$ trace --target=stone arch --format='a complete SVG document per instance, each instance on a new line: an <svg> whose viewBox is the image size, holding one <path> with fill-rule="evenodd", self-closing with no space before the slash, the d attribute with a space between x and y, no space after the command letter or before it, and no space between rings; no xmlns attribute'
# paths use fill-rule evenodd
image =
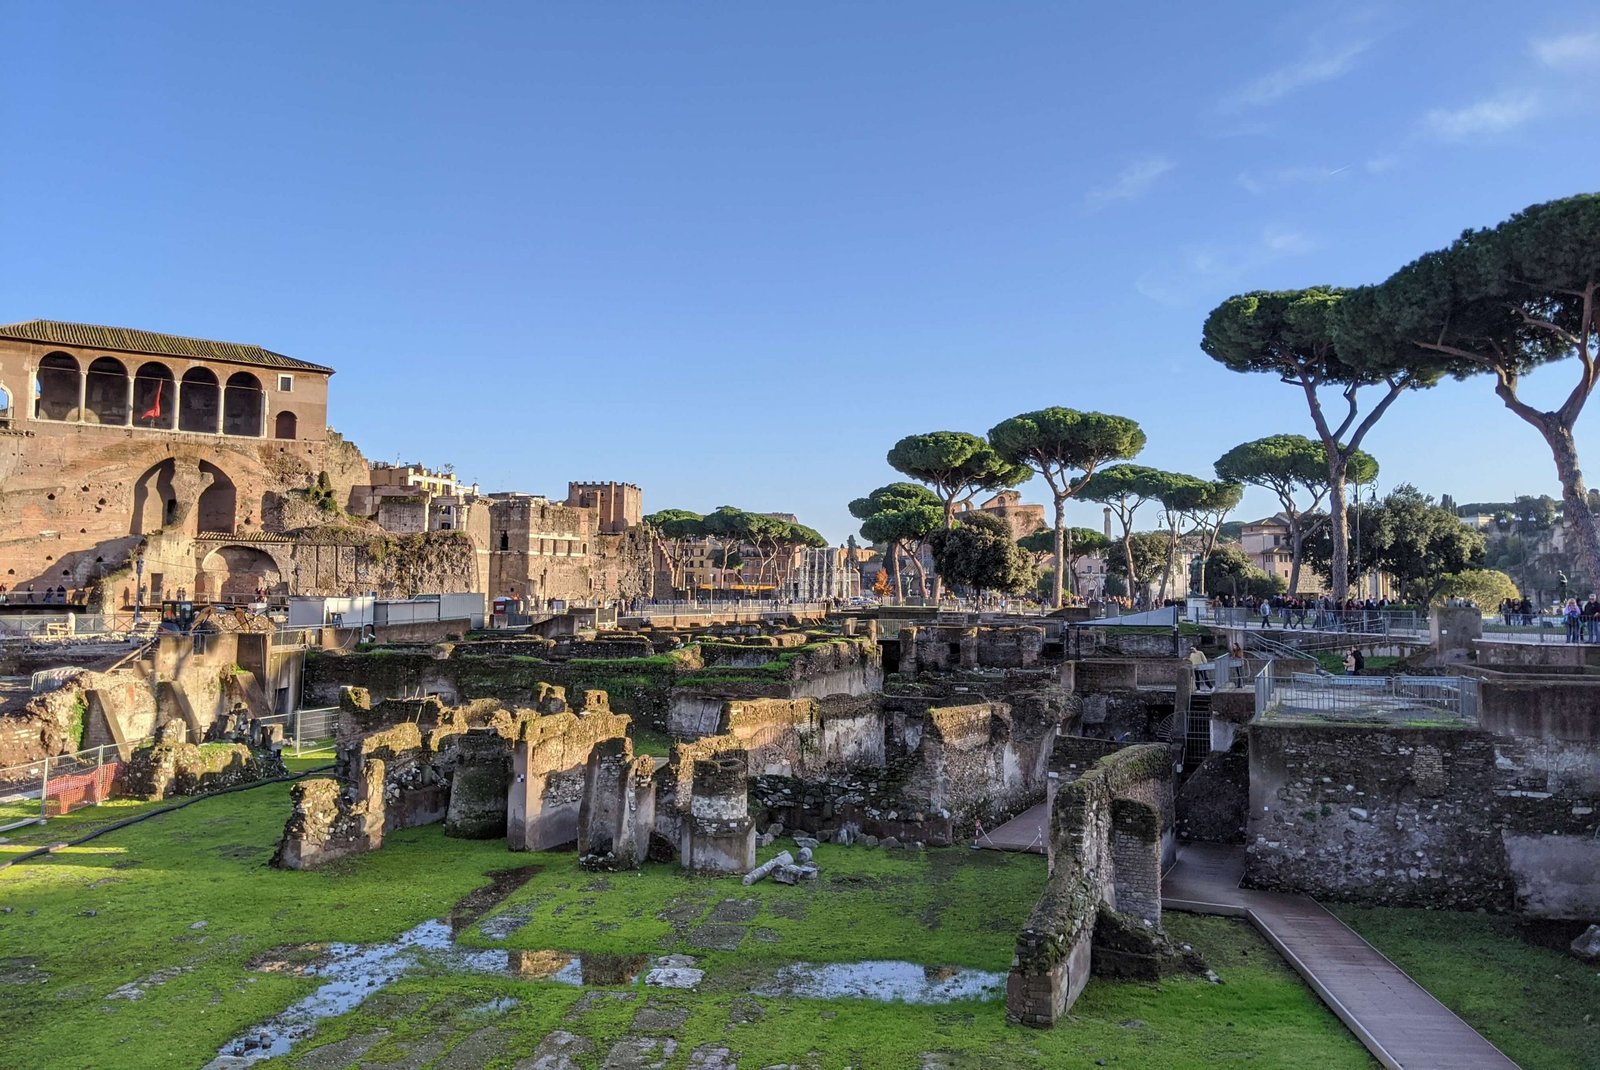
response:
<svg viewBox="0 0 1600 1070"><path fill-rule="evenodd" d="M297 417L295 413L288 411L281 411L275 416L274 437L281 440L294 440L297 436Z"/></svg>
<svg viewBox="0 0 1600 1070"><path fill-rule="evenodd" d="M4 385L0 383L0 427L9 427L15 415L12 406L12 396L10 392Z"/></svg>
<svg viewBox="0 0 1600 1070"><path fill-rule="evenodd" d="M251 437L261 437L263 430L263 413L264 391L258 378L251 373L239 372L228 377L223 393L223 434Z"/></svg>
<svg viewBox="0 0 1600 1070"><path fill-rule="evenodd" d="M132 515L129 534L138 535L146 534L165 527L176 514L177 504L174 486L175 461L169 458L147 469L134 483Z"/></svg>
<svg viewBox="0 0 1600 1070"><path fill-rule="evenodd" d="M35 419L65 421L77 419L80 396L81 376L78 360L65 353L56 352L47 355L41 359L37 368L34 383L34 415Z"/></svg>
<svg viewBox="0 0 1600 1070"><path fill-rule="evenodd" d="M175 378L171 369L161 362L151 361L139 366L134 378L133 422L137 427L170 430L176 426L177 395Z"/></svg>
<svg viewBox="0 0 1600 1070"><path fill-rule="evenodd" d="M211 434L219 433L220 393L217 377L210 369L196 366L185 372L182 379L179 412L179 430Z"/></svg>
<svg viewBox="0 0 1600 1070"><path fill-rule="evenodd" d="M121 361L109 356L101 356L90 362L85 377L83 420L88 423L118 426L127 425L129 416L129 390L131 382L127 369Z"/></svg>
<svg viewBox="0 0 1600 1070"><path fill-rule="evenodd" d="M217 466L209 462L201 461L198 466L203 477L209 475L212 480L198 498L198 531L232 533L235 529L237 514L237 489L231 478Z"/></svg>
<svg viewBox="0 0 1600 1070"><path fill-rule="evenodd" d="M282 577L278 563L273 556L255 547L235 545L224 545L213 550L202 560L199 574L196 579L197 591L202 590L214 601L252 601L258 589L274 590L282 583Z"/></svg>

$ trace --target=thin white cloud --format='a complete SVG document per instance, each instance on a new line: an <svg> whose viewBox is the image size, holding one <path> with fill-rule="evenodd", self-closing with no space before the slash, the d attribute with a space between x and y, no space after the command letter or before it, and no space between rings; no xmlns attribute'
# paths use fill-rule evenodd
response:
<svg viewBox="0 0 1600 1070"><path fill-rule="evenodd" d="M1567 34L1533 41L1531 47L1533 54L1542 65L1555 68L1573 67L1592 63L1600 59L1600 32Z"/></svg>
<svg viewBox="0 0 1600 1070"><path fill-rule="evenodd" d="M1282 168L1266 172L1244 171L1236 177L1237 183L1248 192L1259 195L1273 188L1286 185L1327 182L1349 172L1351 165L1347 164L1336 168L1321 166L1301 166Z"/></svg>
<svg viewBox="0 0 1600 1070"><path fill-rule="evenodd" d="M1301 89L1340 78L1354 68L1358 59L1370 46L1370 42L1362 41L1334 50L1315 48L1296 61L1278 68L1228 94L1222 101L1222 109L1231 111L1251 107L1268 106Z"/></svg>
<svg viewBox="0 0 1600 1070"><path fill-rule="evenodd" d="M1269 227L1264 233L1262 239L1262 246L1265 251L1274 256L1301 255L1314 251L1317 243L1302 232Z"/></svg>
<svg viewBox="0 0 1600 1070"><path fill-rule="evenodd" d="M1111 202L1137 199L1147 194L1161 177L1174 169L1176 163L1163 156L1147 156L1135 161L1121 171L1107 184L1090 190L1085 196L1086 203L1092 208L1100 208Z"/></svg>
<svg viewBox="0 0 1600 1070"><path fill-rule="evenodd" d="M1423 121L1424 129L1436 138L1448 141L1457 141L1509 132L1539 115L1540 103L1537 94L1524 90L1508 90L1457 109L1434 109L1426 114Z"/></svg>
<svg viewBox="0 0 1600 1070"><path fill-rule="evenodd" d="M1183 306L1215 299L1219 293L1239 288L1258 276L1266 266L1277 261L1314 252L1320 246L1316 240L1303 232L1282 227L1266 227L1254 241L1232 246L1188 246L1145 271L1135 282L1136 291L1161 304Z"/></svg>

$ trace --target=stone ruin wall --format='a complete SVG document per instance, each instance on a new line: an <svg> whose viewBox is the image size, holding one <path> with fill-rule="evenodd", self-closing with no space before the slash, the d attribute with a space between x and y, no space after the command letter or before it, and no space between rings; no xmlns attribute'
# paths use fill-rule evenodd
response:
<svg viewBox="0 0 1600 1070"><path fill-rule="evenodd" d="M1078 998L1092 971L1104 971L1097 958L1110 958L1122 974L1153 979L1161 973L1166 956L1159 937L1162 843L1171 822L1172 760L1165 745L1128 746L1100 759L1074 781L1056 783L1050 794L1049 856L1051 870L1045 891L1017 939L1015 960L1007 984L1007 1020L1043 1028L1053 1025Z"/></svg>
<svg viewBox="0 0 1600 1070"><path fill-rule="evenodd" d="M982 667L997 669L1022 669L1035 667L1041 664L1046 638L1045 628L1029 625L975 626L928 624L905 624L899 632L899 671L908 677L927 672L945 672Z"/></svg>
<svg viewBox="0 0 1600 1070"><path fill-rule="evenodd" d="M1476 730L1345 725L1253 725L1249 729L1250 800L1247 881L1256 886L1369 904L1515 912L1552 917L1592 917L1600 913L1600 739L1558 739L1536 734L1502 735Z"/></svg>
<svg viewBox="0 0 1600 1070"><path fill-rule="evenodd" d="M232 530L247 533L282 531L286 491L311 485L319 471L327 471L339 502L347 501L351 487L369 480L367 462L354 447L333 435L327 440L234 439L186 434L114 434L100 428L35 423L35 433L0 436L0 530L25 533L26 538L0 543L0 580L15 590L28 583L79 588L101 575L112 575L115 588L132 579L125 567L141 536L164 526L173 531L194 533L199 520L197 502L218 471L233 486ZM179 494L179 517L170 525L150 518L144 508L154 469L170 459L178 468L174 483L193 489ZM174 577L168 580L169 591L184 580Z"/></svg>

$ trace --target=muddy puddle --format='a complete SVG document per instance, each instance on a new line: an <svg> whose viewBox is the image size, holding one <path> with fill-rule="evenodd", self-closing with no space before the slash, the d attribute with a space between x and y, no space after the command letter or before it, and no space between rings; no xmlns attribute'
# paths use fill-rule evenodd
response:
<svg viewBox="0 0 1600 1070"><path fill-rule="evenodd" d="M827 999L840 998L925 1004L936 1004L964 1000L984 1000L998 997L1004 991L1007 974L944 966L925 966L903 961L874 960L849 963L793 963L779 968L770 979L758 982L750 988L753 995Z"/></svg>
<svg viewBox="0 0 1600 1070"><path fill-rule="evenodd" d="M458 946L455 937L531 876L534 867L491 874L496 883L462 901L447 917L424 922L389 942L374 944L327 943L285 946L256 956L249 965L259 972L290 972L322 981L317 989L279 1014L227 1042L204 1070L234 1070L288 1053L297 1042L311 1035L322 1021L348 1012L404 976L428 969L498 976L579 986L634 986L694 989L706 978L693 956L585 953L551 949L474 949ZM1006 974L892 961L873 961L843 964L794 963L778 969L749 990L756 995L933 1003L992 998L1003 991Z"/></svg>

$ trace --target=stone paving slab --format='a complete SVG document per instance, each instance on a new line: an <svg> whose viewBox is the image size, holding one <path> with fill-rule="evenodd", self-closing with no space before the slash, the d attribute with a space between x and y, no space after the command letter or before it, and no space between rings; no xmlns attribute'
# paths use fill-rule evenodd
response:
<svg viewBox="0 0 1600 1070"><path fill-rule="evenodd" d="M1176 862L1163 878L1163 908L1247 917L1379 1061L1392 1070L1515 1070L1517 1065L1342 922L1308 897L1241 889L1245 860L1243 847L1194 844L1181 847Z"/></svg>

